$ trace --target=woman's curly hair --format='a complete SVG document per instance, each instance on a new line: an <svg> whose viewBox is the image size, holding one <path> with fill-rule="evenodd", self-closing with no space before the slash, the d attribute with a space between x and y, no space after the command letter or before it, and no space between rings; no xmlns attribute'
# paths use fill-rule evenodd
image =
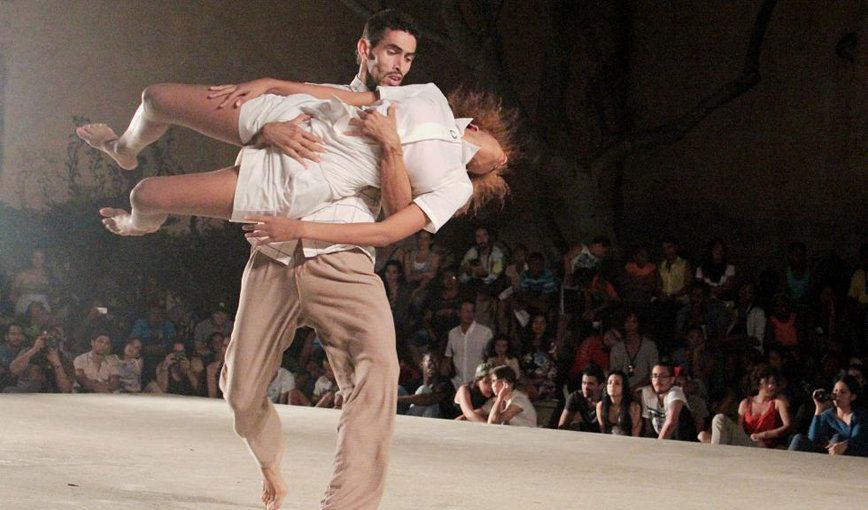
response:
<svg viewBox="0 0 868 510"><path fill-rule="evenodd" d="M473 187L473 195L467 204L455 214L462 215L469 212L476 213L489 201L497 199L502 205L510 190L503 176L516 161L520 159L521 153L517 135L518 121L518 112L514 109L504 107L500 98L491 92L471 90L462 86L452 91L447 97L455 118L473 118L473 124L491 135L500 145L507 158L507 164L484 175L469 174Z"/></svg>

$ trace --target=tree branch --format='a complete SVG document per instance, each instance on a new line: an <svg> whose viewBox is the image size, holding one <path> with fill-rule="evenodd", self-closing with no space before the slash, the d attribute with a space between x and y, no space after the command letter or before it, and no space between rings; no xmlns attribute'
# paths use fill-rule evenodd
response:
<svg viewBox="0 0 868 510"><path fill-rule="evenodd" d="M763 43L777 0L765 0L761 6L755 19L753 30L742 70L739 76L720 87L710 95L704 98L693 108L672 122L633 134L609 146L590 162L589 172L596 178L606 169L616 162L634 153L661 145L671 144L681 139L700 122L719 107L732 101L753 88L761 80L760 69L760 60Z"/></svg>

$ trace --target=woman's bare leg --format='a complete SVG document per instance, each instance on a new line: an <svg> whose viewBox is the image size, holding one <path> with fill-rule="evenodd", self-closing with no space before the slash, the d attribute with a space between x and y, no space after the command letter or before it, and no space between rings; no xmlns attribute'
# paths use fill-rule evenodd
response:
<svg viewBox="0 0 868 510"><path fill-rule="evenodd" d="M167 83L148 86L142 93L142 101L125 132L119 138L110 127L104 124L90 124L77 128L76 133L90 145L104 152L118 163L121 168L128 170L135 168L137 164L136 157L143 148L159 139L171 125L187 127L207 136L230 144L241 145L238 129L239 108L227 108L217 109L221 99L208 99L208 86Z"/></svg>
<svg viewBox="0 0 868 510"><path fill-rule="evenodd" d="M222 219L229 219L233 210L234 195L238 174L238 166L208 172L182 175L149 177L139 182L130 194L131 212L122 209L108 208L100 209L100 214L104 217L103 224L111 231L119 235L141 235L156 232L165 221L169 214L201 216Z"/></svg>

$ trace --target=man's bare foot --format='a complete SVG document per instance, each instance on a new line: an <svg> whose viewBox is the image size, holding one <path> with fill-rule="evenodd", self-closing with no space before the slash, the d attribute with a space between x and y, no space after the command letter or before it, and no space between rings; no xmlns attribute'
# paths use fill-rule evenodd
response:
<svg viewBox="0 0 868 510"><path fill-rule="evenodd" d="M87 143L91 146L105 153L110 157L124 170L132 170L136 168L137 164L137 157L118 149L117 136L113 130L105 124L99 123L86 125L76 128L76 134Z"/></svg>
<svg viewBox="0 0 868 510"><path fill-rule="evenodd" d="M113 233L124 236L139 236L155 232L160 229L158 225L156 228L147 228L136 227L133 223L131 214L124 210L120 209L106 207L99 210L100 215L103 216L102 222L107 229Z"/></svg>
<svg viewBox="0 0 868 510"><path fill-rule="evenodd" d="M283 500L287 493L287 487L277 467L270 468L261 468L263 476L261 500L265 505L266 510L280 510Z"/></svg>

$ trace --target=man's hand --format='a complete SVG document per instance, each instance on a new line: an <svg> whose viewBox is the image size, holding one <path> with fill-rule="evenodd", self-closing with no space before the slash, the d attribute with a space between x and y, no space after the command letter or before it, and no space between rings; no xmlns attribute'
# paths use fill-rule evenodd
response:
<svg viewBox="0 0 868 510"><path fill-rule="evenodd" d="M396 124L395 105L389 105L386 116L381 114L374 109L359 111L359 119L351 119L349 124L356 129L344 133L353 136L365 136L375 141L385 149L400 149L401 143L397 130Z"/></svg>
<svg viewBox="0 0 868 510"><path fill-rule="evenodd" d="M61 365L61 360L59 354L58 349L54 348L49 348L46 353L46 358L52 366L56 366Z"/></svg>
<svg viewBox="0 0 868 510"><path fill-rule="evenodd" d="M244 103L262 95L267 93L272 87L272 81L268 78L263 78L239 84L229 84L210 86L209 91L208 99L222 99L222 102L216 107L219 109L231 104L234 108L238 108Z"/></svg>
<svg viewBox="0 0 868 510"><path fill-rule="evenodd" d="M272 216L255 215L243 218L246 221L251 221L256 223L245 224L242 228L245 232L245 237L254 240L256 246L275 242L288 241L298 239L301 221L284 217Z"/></svg>
<svg viewBox="0 0 868 510"><path fill-rule="evenodd" d="M252 143L258 148L273 146L294 159L307 168L306 159L316 162L321 160L317 153L326 152L320 138L304 129L301 125L311 118L305 114L301 114L290 121L266 123L253 139Z"/></svg>

